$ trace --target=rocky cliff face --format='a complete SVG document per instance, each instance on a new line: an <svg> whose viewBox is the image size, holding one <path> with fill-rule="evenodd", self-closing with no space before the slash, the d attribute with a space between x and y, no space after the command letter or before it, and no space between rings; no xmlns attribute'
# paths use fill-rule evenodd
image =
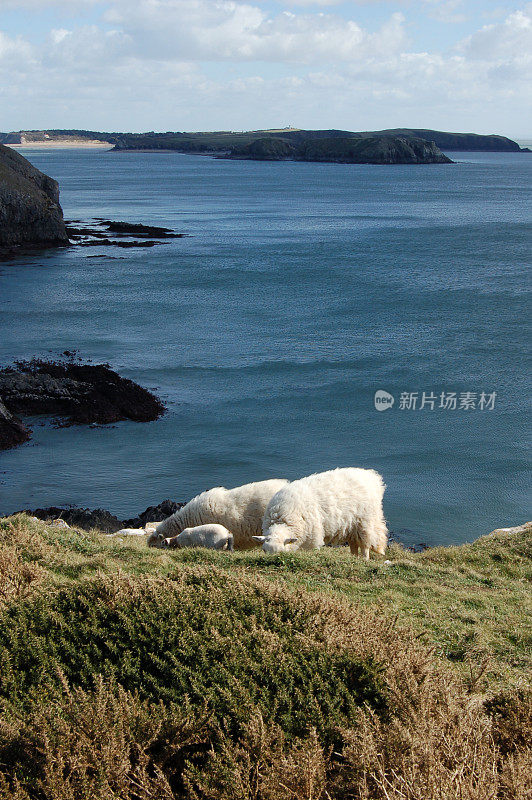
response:
<svg viewBox="0 0 532 800"><path fill-rule="evenodd" d="M383 164L435 164L452 163L450 159L442 153L435 143L416 138L388 137L366 137L358 139L343 138L327 139L304 143L299 148L298 159L306 161L328 161L340 163Z"/></svg>
<svg viewBox="0 0 532 800"><path fill-rule="evenodd" d="M262 138L246 145L232 148L228 157L241 159L264 160L287 160L338 163L373 164L442 164L452 163L450 159L442 153L435 143L415 138L387 136L370 136L361 138L351 137L339 137L302 139L294 144L280 139Z"/></svg>
<svg viewBox="0 0 532 800"><path fill-rule="evenodd" d="M22 422L19 418L11 413L0 399L0 450L7 449L23 443L30 439L31 435L29 430Z"/></svg>
<svg viewBox="0 0 532 800"><path fill-rule="evenodd" d="M67 244L68 240L59 199L59 190L57 182L37 169L17 152L0 144L0 248L24 245L52 245Z"/></svg>

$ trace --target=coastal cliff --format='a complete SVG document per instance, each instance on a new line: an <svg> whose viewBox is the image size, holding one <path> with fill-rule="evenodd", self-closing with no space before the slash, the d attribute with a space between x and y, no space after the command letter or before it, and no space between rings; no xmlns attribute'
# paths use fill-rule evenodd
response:
<svg viewBox="0 0 532 800"><path fill-rule="evenodd" d="M285 140L266 137L242 146L233 147L226 157L236 159L259 160L289 160L311 162L368 164L448 164L452 162L435 144L421 139L390 136L375 137L370 136L362 138L342 137L335 137L320 139L304 139L295 145Z"/></svg>
<svg viewBox="0 0 532 800"><path fill-rule="evenodd" d="M68 244L68 239L61 207L59 203L59 190L57 182L37 169L22 156L12 149L0 144L0 248L22 246L51 245Z"/></svg>

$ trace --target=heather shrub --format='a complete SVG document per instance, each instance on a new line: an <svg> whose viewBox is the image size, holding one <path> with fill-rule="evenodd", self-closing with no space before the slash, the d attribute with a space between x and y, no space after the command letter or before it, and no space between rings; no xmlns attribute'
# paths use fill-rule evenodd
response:
<svg viewBox="0 0 532 800"><path fill-rule="evenodd" d="M273 557L242 553L229 558L207 551L169 554L74 531L40 527L21 516L0 523L0 800L362 800L531 800L532 697L526 688L522 666L526 643L524 588L529 568L529 536L509 541L501 534L462 548L439 548L431 554L396 554L396 564L360 564L338 552ZM499 643L502 665L511 662L520 681L491 689L490 659ZM481 640L482 625L502 625L503 617L513 649L499 639ZM448 643L445 648L422 643L431 638L431 626L417 624L424 619L436 620ZM412 632L407 627L407 607L414 610ZM465 636L469 629L478 637L470 647ZM460 660L440 657L459 650Z"/></svg>
<svg viewBox="0 0 532 800"><path fill-rule="evenodd" d="M27 597L31 592L43 579L45 571L36 564L23 561L15 547L5 546L0 548L0 609L4 604Z"/></svg>
<svg viewBox="0 0 532 800"><path fill-rule="evenodd" d="M91 691L70 688L63 679L63 691L46 703L34 703L26 714L17 716L12 712L9 724L5 718L0 728L0 764L8 767L0 769L0 800L26 800L30 798L47 798L57 800L139 800L145 798L172 800L175 796L171 783L177 792L182 786L181 774L186 760L193 760L196 753L204 751L209 740L209 715L199 712L194 716L188 715L186 705L181 709L140 700L136 693L128 693L119 686L108 687L100 677Z"/></svg>
<svg viewBox="0 0 532 800"><path fill-rule="evenodd" d="M386 687L386 645L374 646L383 625L377 619L368 621L368 614L261 581L235 579L215 570L197 569L185 572L172 582L98 579L9 607L0 618L0 696L24 706L38 694L59 687L59 669L67 681L89 691L95 674L119 682L126 690L138 692L141 698L165 703L189 701L195 708L207 703L236 735L257 709L267 720L276 721L287 735L302 735L313 725L328 742L337 727L348 723L358 706L366 704L382 716L390 713L391 694ZM402 658L407 657L405 641Z"/></svg>

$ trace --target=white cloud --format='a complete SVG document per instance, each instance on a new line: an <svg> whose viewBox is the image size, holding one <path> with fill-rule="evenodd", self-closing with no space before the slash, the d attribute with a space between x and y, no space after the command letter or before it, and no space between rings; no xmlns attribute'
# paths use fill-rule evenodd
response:
<svg viewBox="0 0 532 800"><path fill-rule="evenodd" d="M323 61L339 61L363 58L391 48L397 50L406 43L402 15L394 14L376 33L369 33L355 22L324 13L314 14L298 14L286 11L272 17L256 6L233 2L213 2L209 0L142 0L134 5L117 2L107 15L107 20L114 25L118 25L136 40L139 50L149 57L198 60L265 61L312 63Z"/></svg>
<svg viewBox="0 0 532 800"><path fill-rule="evenodd" d="M98 26L92 25L78 28L73 30L63 29L55 29L50 32L49 39L42 55L43 65L50 67L62 67L75 71L89 67L97 70L101 67L105 68L110 64L119 62L121 58L128 56L130 52L131 42L128 36L120 31L102 31Z"/></svg>
<svg viewBox="0 0 532 800"><path fill-rule="evenodd" d="M72 12L81 8L93 6L103 0L0 0L0 11L36 10L40 10L52 8L62 8L67 9Z"/></svg>
<svg viewBox="0 0 532 800"><path fill-rule="evenodd" d="M471 58L476 59L493 61L501 59L513 59L527 56L532 57L532 4L528 4L524 9L513 12L501 23L487 25L468 37L459 45L459 49Z"/></svg>
<svg viewBox="0 0 532 800"><path fill-rule="evenodd" d="M112 0L104 24L77 26L70 20L51 31L40 45L0 33L0 110L3 128L74 127L109 130L185 130L223 128L243 129L293 124L303 127L336 127L356 130L406 126L526 134L529 123L522 118L530 88L528 54L531 50L531 6L509 13L503 21L480 28L448 52L415 52L407 39L408 17L393 13L376 31L331 13L296 9L274 14L267 6L227 0L140 0L136 3Z"/></svg>
<svg viewBox="0 0 532 800"><path fill-rule="evenodd" d="M15 65L18 59L31 59L32 51L31 45L21 37L11 38L0 30L0 61L4 59L15 61Z"/></svg>

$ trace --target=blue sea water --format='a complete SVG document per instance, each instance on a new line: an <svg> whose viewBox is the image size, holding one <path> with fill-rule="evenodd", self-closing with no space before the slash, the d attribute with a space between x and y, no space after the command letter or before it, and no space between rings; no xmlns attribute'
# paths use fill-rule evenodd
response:
<svg viewBox="0 0 532 800"><path fill-rule="evenodd" d="M150 249L79 248L45 252L0 263L0 363L77 348L84 358L109 362L118 372L158 391L169 412L155 423L57 429L36 419L32 442L0 455L0 513L51 504L105 507L119 515L132 515L165 498L186 499L212 485L230 486L271 476L292 478L338 466L373 467L383 474L386 483L385 510L389 525L405 542L459 543L530 518L527 430L530 391L527 335L532 157L523 154L453 153L456 165L382 166L243 162L167 153L115 153L83 150L23 151L28 159L60 182L66 219L110 218L172 227L190 236ZM476 393L476 409L439 409L441 392ZM380 388L395 396L393 408L377 412L373 397ZM401 393L418 393L416 409L401 408ZM496 394L493 409L479 409L480 393ZM437 399L419 409L423 392Z"/></svg>

